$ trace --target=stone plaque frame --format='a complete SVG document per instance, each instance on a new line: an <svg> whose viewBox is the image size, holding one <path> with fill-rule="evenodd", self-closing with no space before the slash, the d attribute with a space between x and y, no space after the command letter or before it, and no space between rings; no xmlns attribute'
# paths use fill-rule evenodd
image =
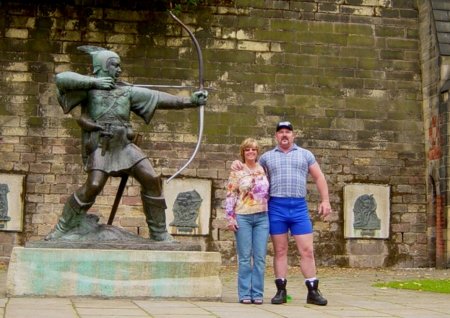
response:
<svg viewBox="0 0 450 318"><path fill-rule="evenodd" d="M165 197L167 206L166 213L166 221L168 230L170 234L183 235L209 235L211 210L211 190L212 184L211 180L188 178L184 179L173 179L168 183L164 179L163 186L164 195ZM197 227L184 229L178 226L172 225L170 224L176 224L175 219L174 206L176 209L176 201L178 196L186 193L190 196L192 193L194 198L200 196L201 202L198 210L198 214L194 221Z"/></svg>
<svg viewBox="0 0 450 318"><path fill-rule="evenodd" d="M360 238L383 239L389 238L390 214L390 189L389 185L368 184L352 184L344 186L344 238ZM366 226L360 224L365 222L360 222L354 216L358 214L367 214L363 217L368 220ZM372 214L369 217L368 213Z"/></svg>
<svg viewBox="0 0 450 318"><path fill-rule="evenodd" d="M0 231L12 231L19 232L23 231L24 217L24 189L25 175L21 174L0 174Z"/></svg>

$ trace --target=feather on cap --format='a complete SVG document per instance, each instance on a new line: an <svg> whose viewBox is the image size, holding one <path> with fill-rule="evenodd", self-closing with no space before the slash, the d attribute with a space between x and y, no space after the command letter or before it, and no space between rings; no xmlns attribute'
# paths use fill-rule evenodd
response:
<svg viewBox="0 0 450 318"><path fill-rule="evenodd" d="M107 50L106 48L96 46L88 45L85 45L77 47L77 49L86 53L92 54L90 53L95 52Z"/></svg>

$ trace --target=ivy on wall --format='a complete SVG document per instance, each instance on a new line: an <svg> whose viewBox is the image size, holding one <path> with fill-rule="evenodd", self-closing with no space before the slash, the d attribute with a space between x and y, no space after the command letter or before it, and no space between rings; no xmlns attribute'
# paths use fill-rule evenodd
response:
<svg viewBox="0 0 450 318"><path fill-rule="evenodd" d="M96 0L97 4L103 7L108 7L117 8L126 7L132 9L149 9L156 12L161 12L171 10L175 13L178 13L182 11L189 11L194 10L198 7L204 5L229 5L234 3L234 0L154 0L150 1L146 0ZM87 4L83 3L90 1L68 0L33 0L34 4L41 5L63 6L72 5L82 6ZM28 5L30 1L28 0L0 0L0 7L5 6L11 6L24 4Z"/></svg>
<svg viewBox="0 0 450 318"><path fill-rule="evenodd" d="M173 11L176 14L184 10L191 10L200 5L212 5L229 4L233 2L233 0L161 0L162 4L168 9Z"/></svg>

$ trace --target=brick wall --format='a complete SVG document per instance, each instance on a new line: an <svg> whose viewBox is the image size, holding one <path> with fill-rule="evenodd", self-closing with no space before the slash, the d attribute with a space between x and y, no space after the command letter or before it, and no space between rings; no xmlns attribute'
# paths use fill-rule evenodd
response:
<svg viewBox="0 0 450 318"><path fill-rule="evenodd" d="M205 134L200 154L182 175L213 180L212 219L223 216L224 189L231 161L238 157L238 145L244 137L253 136L267 149L274 145L273 136L275 123L284 117L292 121L298 132L297 143L315 153L329 182L333 213L328 223L315 217L318 195L311 183L309 198L315 229L317 263L321 265L349 265L349 255L343 235L343 185L357 182L391 185L391 236L384 242L386 253L383 265L405 267L428 266L427 205L420 60L418 10L415 1L390 0L297 1L237 0L226 5L201 7L193 13L183 13L180 18L194 28L204 53L206 85L213 88L206 111ZM27 173L25 230L21 235L23 241L41 239L55 224L67 196L84 182L80 152L80 132L75 122L78 112L65 116L55 100L54 74L70 69L87 75L90 70L89 57L75 48L80 45L93 44L115 50L123 58L124 80L136 83L197 85L196 55L186 34L166 15L133 0L122 3L82 5L78 0L61 5L44 2L2 1L0 7L0 67L1 173ZM156 169L166 176L173 174L188 158L194 146L197 132L197 112L192 110L170 111L159 110L148 127L139 118L133 118L134 127L145 134L142 147L152 159ZM146 235L138 194L138 185L132 181L125 191L124 202L118 212L116 223L133 231ZM216 227L205 240L209 250L221 250L225 262L234 261L233 239L231 234ZM112 178L91 210L106 220L119 180ZM15 240L2 238L3 245L14 244ZM291 263L297 263L294 248ZM187 95L190 91L168 91ZM0 250L6 258L10 249Z"/></svg>

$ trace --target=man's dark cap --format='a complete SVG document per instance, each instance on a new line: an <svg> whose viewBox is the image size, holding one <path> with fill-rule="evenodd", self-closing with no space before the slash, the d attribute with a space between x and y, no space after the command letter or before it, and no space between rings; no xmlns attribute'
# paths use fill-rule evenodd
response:
<svg viewBox="0 0 450 318"><path fill-rule="evenodd" d="M283 128L289 129L289 130L293 131L293 127L291 123L288 121L282 121L278 123L276 127L276 131L278 131Z"/></svg>

